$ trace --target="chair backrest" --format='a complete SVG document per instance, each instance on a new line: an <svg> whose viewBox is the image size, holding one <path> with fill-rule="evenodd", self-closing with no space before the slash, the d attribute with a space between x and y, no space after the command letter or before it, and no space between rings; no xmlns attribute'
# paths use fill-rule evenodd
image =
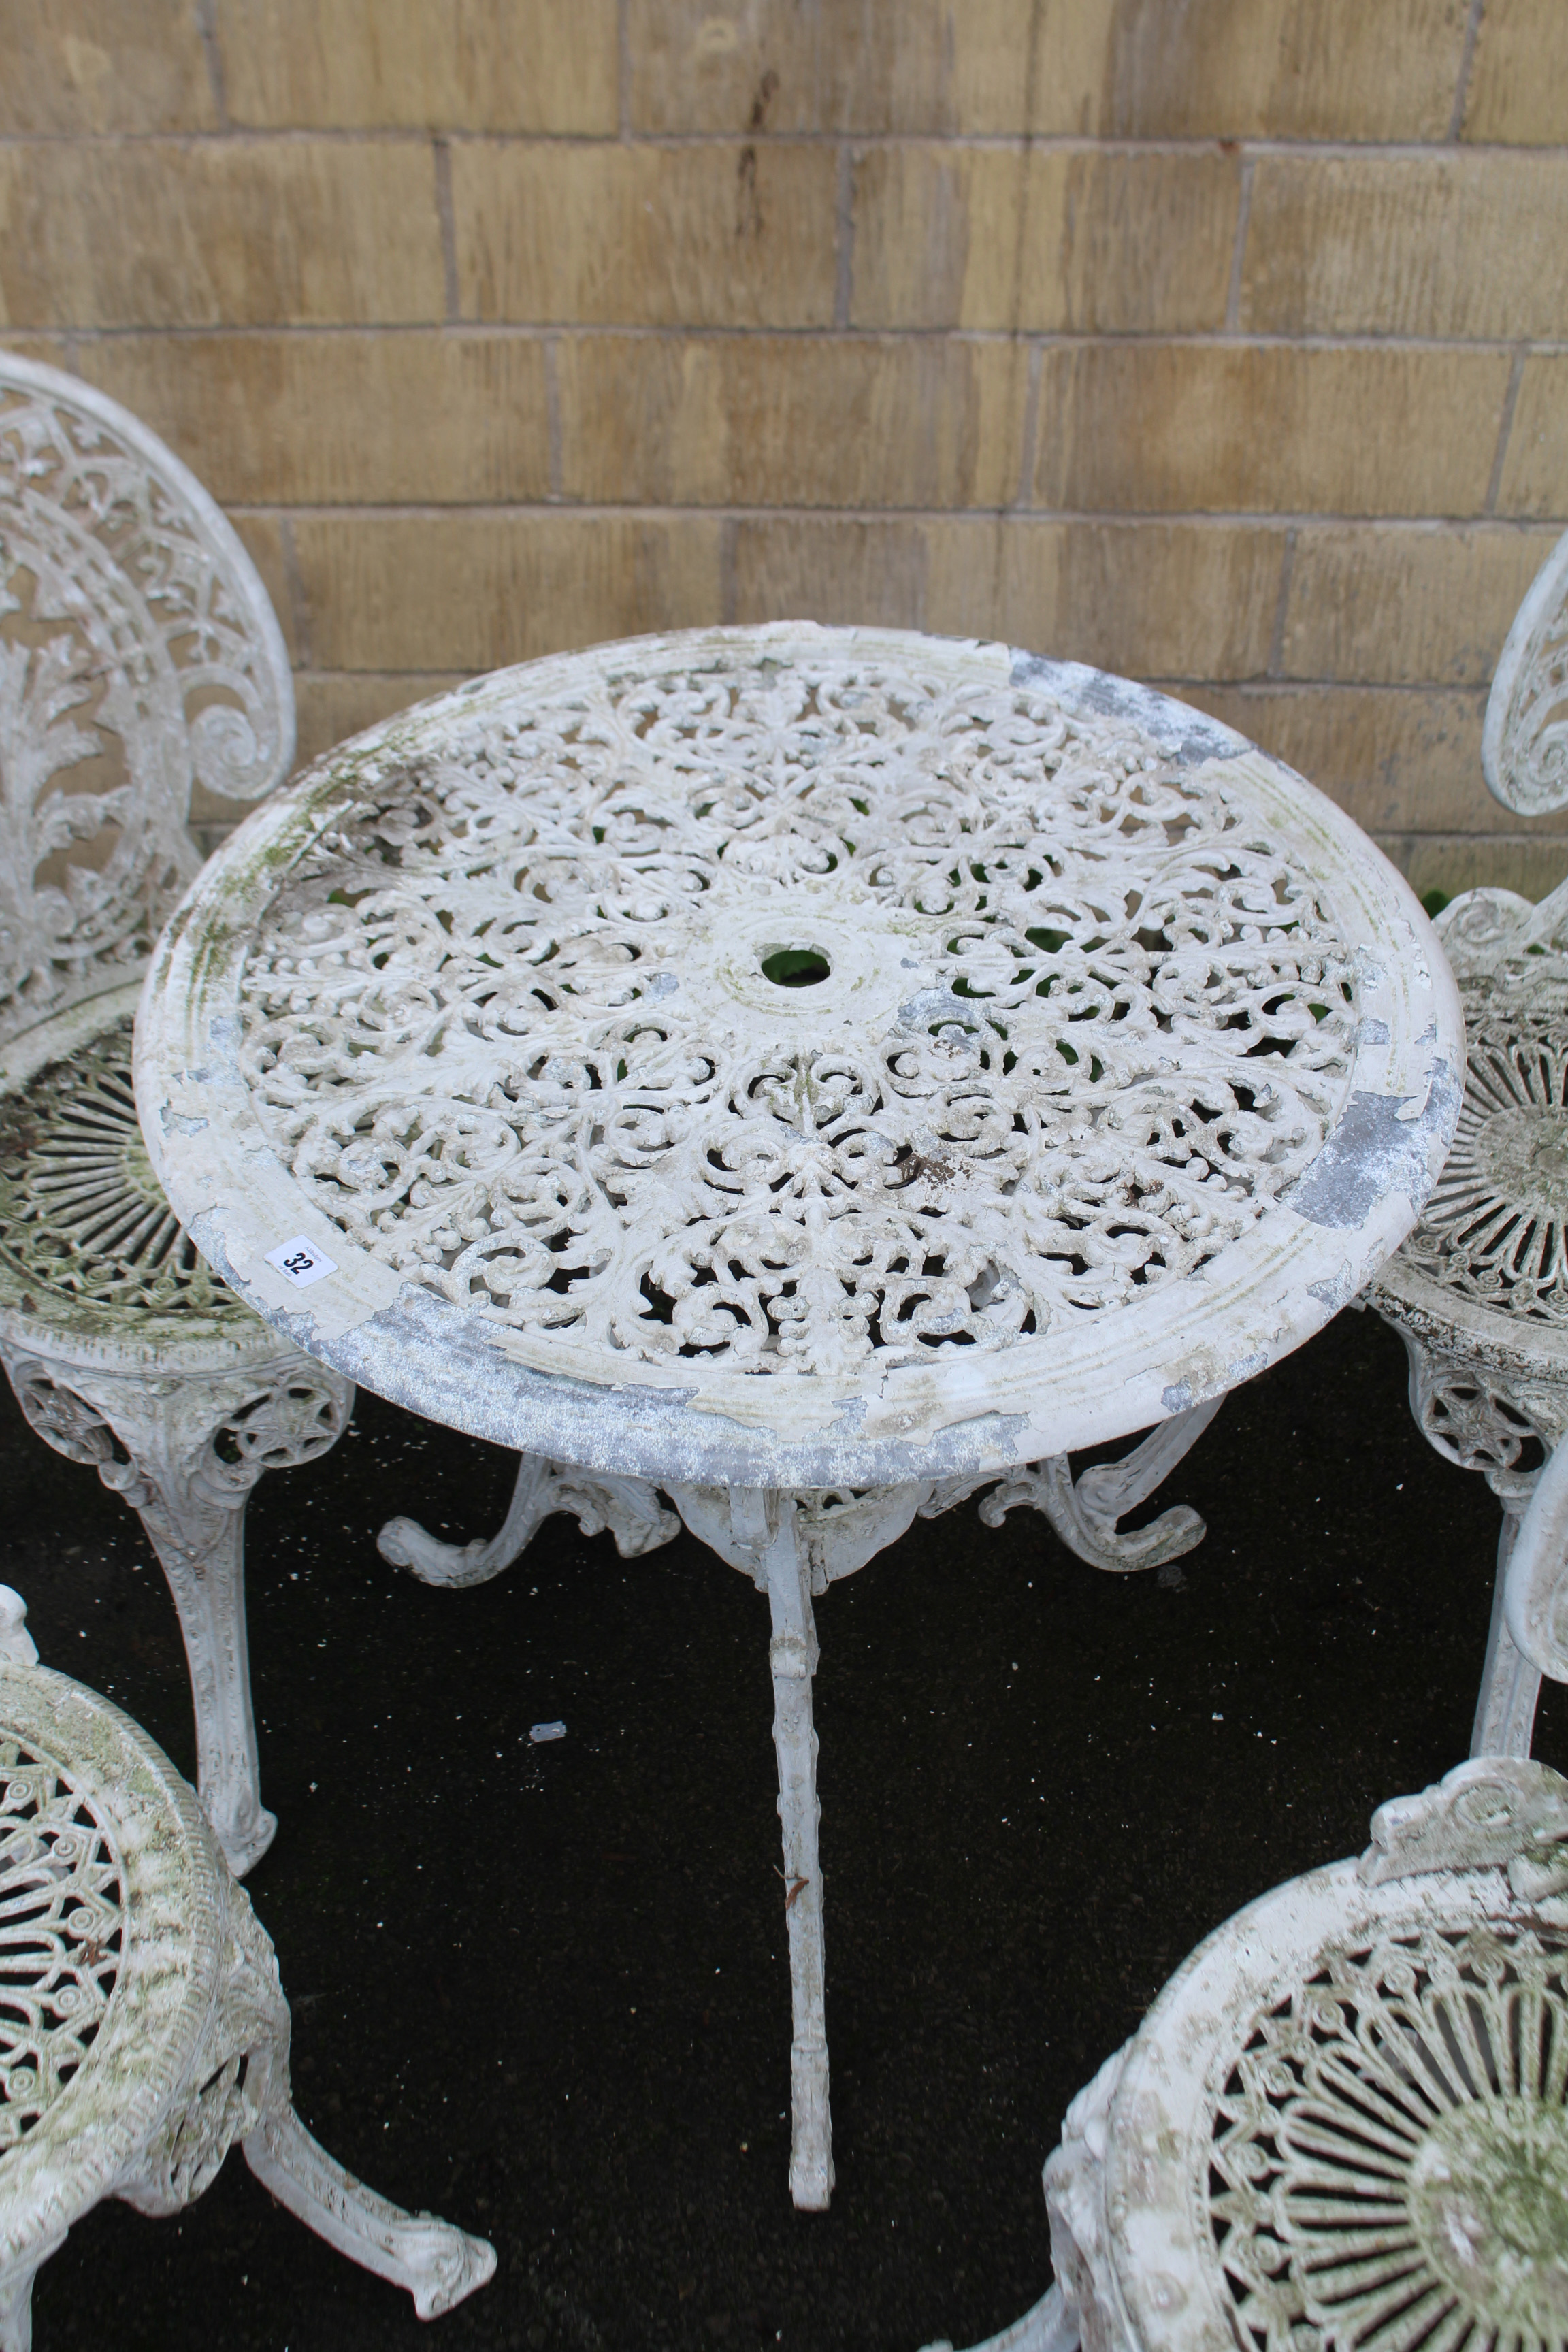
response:
<svg viewBox="0 0 1568 2352"><path fill-rule="evenodd" d="M137 978L163 923L202 861L188 827L195 785L228 803L258 799L287 773L294 753L294 709L287 652L264 586L237 536L202 486L160 441L119 404L71 377L0 351L0 1043L76 1002Z"/></svg>
<svg viewBox="0 0 1568 2352"><path fill-rule="evenodd" d="M1536 577L1514 618L1497 665L1483 726L1482 765L1489 789L1502 804L1523 814L1544 814L1568 803L1568 536L1565 532ZM1437 931L1462 991L1472 981L1489 992L1501 988L1559 1013L1568 987L1568 885L1565 880L1536 905L1513 891L1479 887L1456 897L1436 919Z"/></svg>
<svg viewBox="0 0 1568 2352"><path fill-rule="evenodd" d="M1514 618L1497 666L1483 727L1482 764L1489 789L1504 806L1525 814L1543 814L1568 803L1568 533L1564 534L1538 574Z"/></svg>

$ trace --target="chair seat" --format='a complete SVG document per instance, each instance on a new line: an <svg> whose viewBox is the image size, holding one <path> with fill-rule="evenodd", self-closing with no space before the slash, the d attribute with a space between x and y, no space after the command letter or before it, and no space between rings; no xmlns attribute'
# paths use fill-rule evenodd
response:
<svg viewBox="0 0 1568 2352"><path fill-rule="evenodd" d="M1540 1678L1513 1643L1501 1607L1510 1555L1543 1465L1568 1430L1568 883L1536 903L1495 886L1468 888L1441 909L1435 927L1459 988L1468 1026L1467 1082L1455 1142L1419 1224L1366 1291L1366 1300L1398 1330L1410 1363L1410 1408L1423 1433L1446 1458L1484 1475L1502 1507L1494 1606L1471 1740L1472 1756L1529 1754ZM1562 715L1568 602L1568 534L1563 534L1524 597L1499 657L1482 730L1482 767L1489 791L1506 807L1536 818L1568 799Z"/></svg>
<svg viewBox="0 0 1568 2352"><path fill-rule="evenodd" d="M1468 1034L1466 1088L1454 1143L1420 1222L1367 1290L1367 1300L1399 1330L1411 1361L1411 1408L1429 1441L1450 1459L1486 1473L1508 1512L1522 1508L1540 1462L1568 1429L1568 962L1556 953L1531 958L1528 972L1459 974Z"/></svg>
<svg viewBox="0 0 1568 2352"><path fill-rule="evenodd" d="M119 2187L188 2090L191 2062L205 2037L226 1927L227 1877L189 1790L137 1726L106 1701L44 1668L0 1665L0 1916L5 1921L4 2006L0 2006L0 2269L47 2251L74 2217ZM286 2032L288 2013L276 1994L273 2021Z"/></svg>
<svg viewBox="0 0 1568 2352"><path fill-rule="evenodd" d="M1473 982L1463 987L1468 1033L1467 1081L1454 1143L1422 1218L1380 1278L1380 1287L1471 1324L1478 1315L1496 1323L1497 1343L1553 1370L1568 1339L1568 1003Z"/></svg>
<svg viewBox="0 0 1568 2352"><path fill-rule="evenodd" d="M37 1734L9 1727L0 1738L0 1915L6 1919L5 2004L0 2014L0 2184L7 2155L47 2117L90 2054L121 1973L127 1920L125 1867L111 1823L80 1779Z"/></svg>
<svg viewBox="0 0 1568 2352"><path fill-rule="evenodd" d="M132 1013L111 1010L103 1024L68 1056L44 1065L21 1087L0 1097L0 1305L13 1305L29 1318L73 1331L87 1315L96 1329L146 1318L193 1315L208 1323L262 1330L252 1312L214 1274L179 1225L153 1173L138 1122L132 1079Z"/></svg>
<svg viewBox="0 0 1568 2352"><path fill-rule="evenodd" d="M429 2214L411 2216L368 2190L317 2146L291 2108L289 2084L289 2015L271 1945L233 1878L192 1790L138 1725L99 1695L32 1662L18 1597L0 1587L0 2352L26 2352L32 2277L78 2220L104 2197L116 2195L153 2216L176 2212L206 2189L237 2140L254 2171L284 2204L351 2258L409 2291L422 2317L448 2309L494 2273L493 2249Z"/></svg>
<svg viewBox="0 0 1568 2352"><path fill-rule="evenodd" d="M1568 2331L1568 1783L1532 1763L1482 1759L1460 1768L1437 1789L1382 1809L1367 1855L1296 1879L1242 1911L1191 1955L1130 2042L1075 2102L1045 2175L1058 2280L1087 2352L1297 2352L1376 2343L1394 2352L1447 2352L1489 2341L1556 2347Z"/></svg>

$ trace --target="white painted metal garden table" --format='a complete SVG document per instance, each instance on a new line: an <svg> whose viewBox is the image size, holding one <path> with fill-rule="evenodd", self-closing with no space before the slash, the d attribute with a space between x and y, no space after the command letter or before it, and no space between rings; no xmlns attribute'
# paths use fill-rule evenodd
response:
<svg viewBox="0 0 1568 2352"><path fill-rule="evenodd" d="M458 1582L499 1566L548 1508L572 1508L637 1551L675 1529L657 1494L769 1592L795 2021L793 2193L820 2207L832 2189L811 1679L817 1655L811 1599L926 1514L991 1485L986 1516L1031 1501L1099 1565L1142 1565L1202 1533L1194 1514L1168 1514L1163 1536L1118 1537L1114 1517L1153 1487L1226 1391L1300 1343L1350 1298L1409 1230L1440 1168L1458 1108L1464 1044L1456 992L1415 898L1356 827L1302 780L1194 710L1116 678L984 644L783 625L631 641L479 679L342 746L247 821L195 884L160 944L139 1017L138 1106L162 1182L205 1255L256 1310L345 1376L526 1456L504 1542L459 1550L408 1530L421 1572ZM1155 1425L1131 1472L1069 1476L1067 1452Z"/></svg>

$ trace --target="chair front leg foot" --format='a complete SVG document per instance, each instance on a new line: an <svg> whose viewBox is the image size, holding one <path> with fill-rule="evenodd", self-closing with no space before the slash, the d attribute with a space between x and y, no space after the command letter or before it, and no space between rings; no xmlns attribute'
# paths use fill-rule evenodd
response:
<svg viewBox="0 0 1568 2352"><path fill-rule="evenodd" d="M1054 2284L1042 2299L1020 2318L996 2335L972 2347L970 2352L1077 2352L1081 2340L1077 2311L1066 2302L1060 2286ZM954 2352L951 2340L939 2340L921 2348L923 2352Z"/></svg>
<svg viewBox="0 0 1568 2352"><path fill-rule="evenodd" d="M542 1457L522 1454L504 1524L494 1537L459 1546L440 1541L412 1518L399 1516L384 1525L377 1538L378 1549L390 1563L408 1569L424 1582L458 1590L488 1581L509 1567L527 1545L543 1518L557 1511L575 1516L585 1536L611 1529L621 1557L633 1558L669 1541L679 1530L679 1519L660 1506L656 1490L645 1481L610 1474L592 1473L552 1464Z"/></svg>
<svg viewBox="0 0 1568 2352"><path fill-rule="evenodd" d="M353 2261L411 2293L418 2317L428 2319L448 2311L491 2278L497 2264L493 2246L430 2214L410 2215L367 2188L323 2150L290 2108L268 2119L241 2143L249 2167L278 2200L324 2240Z"/></svg>

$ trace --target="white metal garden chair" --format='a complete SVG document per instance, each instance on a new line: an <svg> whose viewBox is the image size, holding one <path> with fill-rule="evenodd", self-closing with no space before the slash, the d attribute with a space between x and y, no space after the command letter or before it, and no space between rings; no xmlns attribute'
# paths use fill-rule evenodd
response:
<svg viewBox="0 0 1568 2352"><path fill-rule="evenodd" d="M137 1724L97 1693L38 1665L19 1597L0 1586L0 1919L4 1919L4 2002L0 2009L0 2352L29 2352L33 2276L78 2220L106 2197L120 2197L149 2215L174 2214L205 2190L237 2140L252 2170L280 2202L350 2259L409 2290L423 2318L447 2311L494 2273L493 2248L429 2214L410 2215L373 2193L320 2148L292 2109L289 2082L289 2016L271 1945L231 1874L193 1792Z"/></svg>
<svg viewBox="0 0 1568 2352"><path fill-rule="evenodd" d="M1511 1642L1501 1607L1508 1561L1540 1465L1568 1428L1568 881L1537 905L1504 889L1475 889L1453 900L1436 919L1463 998L1468 1031L1467 1088L1454 1144L1421 1220L1366 1296L1400 1333L1409 1356L1411 1408L1425 1435L1448 1459L1483 1472L1503 1507L1496 1598L1471 1753L1529 1755L1540 1676ZM1498 665L1484 722L1482 761L1489 788L1509 808L1535 816L1568 803L1568 534L1543 566L1515 618Z"/></svg>
<svg viewBox="0 0 1568 2352"><path fill-rule="evenodd" d="M1568 2321L1568 1780L1527 1758L1478 1757L1422 1793L1379 1808L1366 1853L1292 1880L1237 1914L1188 1957L1131 2038L1073 2103L1044 2176L1056 2284L1033 2311L978 2352L1476 2352L1485 2345L1557 2352ZM1506 1570L1501 1606L1511 1643L1533 1673L1568 1682L1568 1447L1554 1454L1538 1481Z"/></svg>
<svg viewBox="0 0 1568 2352"><path fill-rule="evenodd" d="M136 1120L131 1077L131 1033L140 982L157 932L201 862L189 825L197 786L220 804L258 799L283 777L293 757L293 698L285 646L260 579L233 530L186 468L123 408L72 378L0 352L0 1357L30 1424L51 1446L98 1472L140 1515L174 1596L192 1674L201 1794L232 1868L241 1874L267 1849L276 1823L260 1804L244 1612L242 1533L247 1494L264 1470L311 1460L334 1443L352 1410L352 1385L279 1339L215 1278L179 1228L153 1174Z"/></svg>
<svg viewBox="0 0 1568 2352"><path fill-rule="evenodd" d="M1473 1759L1424 1793L1380 1808L1367 1853L1287 1883L1232 1918L1187 1959L1133 2037L1074 2102L1044 2176L1057 2284L1032 2315L984 2352L1348 2352L1373 2340L1388 2352L1448 2352L1489 2343L1533 2352L1561 2344L1568 2285L1568 1781L1530 1759Z"/></svg>

